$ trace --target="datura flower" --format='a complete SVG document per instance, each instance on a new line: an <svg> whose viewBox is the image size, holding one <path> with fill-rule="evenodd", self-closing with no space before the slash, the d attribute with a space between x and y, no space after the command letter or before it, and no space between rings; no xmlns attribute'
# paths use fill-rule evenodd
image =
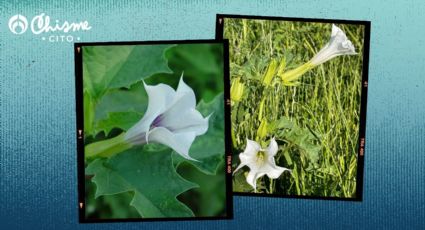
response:
<svg viewBox="0 0 425 230"><path fill-rule="evenodd" d="M256 193L256 183L257 179L265 175L266 175L270 178L275 179L279 177L284 171L292 171L286 168L277 166L274 158L278 150L278 146L274 138L272 138L269 145L266 149L262 149L261 146L257 142L247 139L247 145L244 152L240 153L239 156L241 162L239 166L235 169L234 173L243 167L248 166L250 170L246 178L247 183L253 187Z"/></svg>
<svg viewBox="0 0 425 230"><path fill-rule="evenodd" d="M208 129L208 124L209 116L205 118L196 109L196 98L194 92L189 86L184 83L182 74L178 87L176 91L169 86L164 84L159 84L155 86L150 86L143 83L149 98L147 110L143 118L127 131L124 138L127 142L137 145L153 142L160 143L168 146L186 159L193 160L188 153L191 145L196 137L205 133Z"/></svg>
<svg viewBox="0 0 425 230"><path fill-rule="evenodd" d="M94 143L85 147L87 157L99 155L98 156L110 157L124 150L136 145L141 145L149 143L158 143L163 144L171 148L180 155L187 159L197 161L189 156L189 150L196 137L207 132L209 116L204 118L200 112L196 110L196 99L194 91L183 81L183 74L176 90L165 84L160 84L153 86L143 83L148 96L148 107L143 117L125 133L114 138L99 142Z"/></svg>
<svg viewBox="0 0 425 230"><path fill-rule="evenodd" d="M338 56L345 55L356 55L355 48L351 41L347 38L346 34L338 27L332 23L332 30L330 39L326 45L316 54L314 56L311 60L304 64L294 69L285 72L280 76L284 83L287 83L287 85L291 85L291 81L292 82L296 80L302 75L306 72L317 66Z"/></svg>
<svg viewBox="0 0 425 230"><path fill-rule="evenodd" d="M355 48L352 43L347 37L345 33L338 27L332 23L332 28L331 37L328 43L309 61L314 65L319 65L335 57L342 55L351 55L358 54L355 52Z"/></svg>

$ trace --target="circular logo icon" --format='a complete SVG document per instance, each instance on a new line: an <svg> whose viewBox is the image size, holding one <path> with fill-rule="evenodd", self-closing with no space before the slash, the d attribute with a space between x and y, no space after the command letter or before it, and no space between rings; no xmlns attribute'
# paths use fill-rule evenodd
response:
<svg viewBox="0 0 425 230"><path fill-rule="evenodd" d="M26 17L22 15L18 14L11 17L8 24L10 31L15 34L22 34L27 30L28 26L28 22Z"/></svg>

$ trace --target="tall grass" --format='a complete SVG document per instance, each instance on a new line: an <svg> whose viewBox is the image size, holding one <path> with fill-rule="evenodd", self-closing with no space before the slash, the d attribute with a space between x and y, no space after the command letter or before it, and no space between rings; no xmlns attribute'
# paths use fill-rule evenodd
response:
<svg viewBox="0 0 425 230"><path fill-rule="evenodd" d="M238 159L237 155L242 152L246 144L246 138L260 141L266 144L269 138L280 134L270 130L266 138L258 138L257 132L263 116L270 123L285 117L304 130L309 130L315 137L314 144L320 146L318 163L313 163L301 148L282 138L279 144L279 151L276 157L277 165L292 169L292 173L285 173L278 179L274 181L264 177L257 181L259 192L289 195L319 196L332 197L354 197L356 192L357 154L357 144L359 129L360 101L364 26L337 24L347 35L355 47L358 55L337 57L309 71L301 77L299 86L284 86L278 76L274 76L272 86L264 86L261 81L271 61L286 62L286 71L309 61L326 43L330 38L331 24L327 23L295 22L263 20L225 19L224 26L224 37L229 39L231 79L240 78L246 87L242 100L232 104L232 123L234 158ZM244 172L234 176L234 190L240 192L251 191L244 180ZM260 106L263 99L264 106ZM236 160L234 166L240 162Z"/></svg>

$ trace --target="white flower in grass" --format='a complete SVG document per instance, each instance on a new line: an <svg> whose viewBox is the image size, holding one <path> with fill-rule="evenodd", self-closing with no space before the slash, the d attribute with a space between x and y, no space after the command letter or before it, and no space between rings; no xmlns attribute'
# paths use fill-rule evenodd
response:
<svg viewBox="0 0 425 230"><path fill-rule="evenodd" d="M256 183L257 179L265 175L266 175L270 178L275 179L279 177L284 171L292 171L286 168L277 166L274 158L278 150L278 146L274 138L272 138L269 145L266 149L262 149L260 145L257 142L247 139L247 145L244 152L240 153L239 157L241 162L239 166L235 169L234 173L244 166L249 166L250 170L246 178L248 184L252 186L256 193Z"/></svg>
<svg viewBox="0 0 425 230"><path fill-rule="evenodd" d="M187 159L197 161L189 156L189 150L195 138L207 132L208 128L208 122L209 116L205 118L196 109L196 98L194 92L189 86L184 83L182 74L178 87L176 91L168 85L162 84L151 86L144 84L145 89L149 98L147 110L142 119L127 131L124 138L129 143L135 145L139 145L151 142L161 143L171 148L183 157Z"/></svg>
<svg viewBox="0 0 425 230"><path fill-rule="evenodd" d="M351 55L358 54L355 52L355 48L352 43L347 37L345 33L338 27L332 24L332 28L331 37L328 43L309 61L314 65L318 65L323 63L335 57L342 55Z"/></svg>
<svg viewBox="0 0 425 230"><path fill-rule="evenodd" d="M287 71L280 75L281 78L284 84L289 86L293 85L297 85L298 82L296 82L303 74L315 67L325 62L330 60L335 57L343 55L356 55L355 48L352 43L347 37L345 33L338 27L332 24L332 28L331 37L327 44L309 61L301 65L294 69Z"/></svg>

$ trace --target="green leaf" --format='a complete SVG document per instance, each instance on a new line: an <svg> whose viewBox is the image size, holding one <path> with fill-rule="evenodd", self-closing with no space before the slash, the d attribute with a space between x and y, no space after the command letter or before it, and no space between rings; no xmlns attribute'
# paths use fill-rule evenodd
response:
<svg viewBox="0 0 425 230"><path fill-rule="evenodd" d="M272 126L273 130L275 129L291 129L295 126L296 126L295 122L294 122L289 119L285 117L283 117L271 123L271 128Z"/></svg>
<svg viewBox="0 0 425 230"><path fill-rule="evenodd" d="M110 195L131 191L135 194L130 204L135 207L142 217L148 218L171 217L189 217L193 216L193 212L186 206L176 199L178 195L192 188L198 187L197 185L185 180L177 174L172 164L170 154L170 150L165 148L159 148L154 151L146 145L141 148L133 148L108 159L102 159L98 158L89 164L86 169L86 174L95 176L91 179L97 186L95 197Z"/></svg>
<svg viewBox="0 0 425 230"><path fill-rule="evenodd" d="M142 83L131 85L130 89L119 89L109 90L100 100L96 108L94 120L94 131L97 135L98 132L104 132L106 136L113 128L119 128L126 131L143 117L143 115L147 108L148 100L147 94Z"/></svg>
<svg viewBox="0 0 425 230"><path fill-rule="evenodd" d="M180 44L167 51L166 56L168 59L170 67L177 75L175 80L169 81L171 79L166 76L153 79L152 78L148 79L150 83L163 83L177 86L178 81L182 73L184 73L184 81L188 83L192 89L194 89L197 99L203 99L211 102L218 93L222 92L224 88L223 79L223 44Z"/></svg>
<svg viewBox="0 0 425 230"><path fill-rule="evenodd" d="M142 118L141 114L134 112L114 112L112 113L108 113L108 115L106 119L101 120L97 123L96 130L99 131L104 131L106 136L112 129L117 128L121 129L125 131L126 131L130 128Z"/></svg>
<svg viewBox="0 0 425 230"><path fill-rule="evenodd" d="M189 151L190 156L199 161L198 162L187 160L174 152L173 155L173 161L175 166L176 166L185 161L193 165L203 172L210 175L216 174L217 169L219 165L224 159L225 150L224 127L224 101L223 92L214 98L209 104L202 101L197 105L197 110L205 117L210 115L208 130L205 134L197 137L193 143Z"/></svg>
<svg viewBox="0 0 425 230"><path fill-rule="evenodd" d="M133 84L139 81L158 73L172 73L168 66L167 61L164 56L164 52L172 46L169 45L141 45L137 46L87 46L83 47L83 81L84 89L88 91L96 102L108 89L125 87L128 88Z"/></svg>
<svg viewBox="0 0 425 230"><path fill-rule="evenodd" d="M279 137L288 142L295 145L303 151L306 155L309 160L315 165L318 163L319 157L319 151L322 149L314 133L308 129L299 127L295 122L283 117L274 124L274 128L279 130Z"/></svg>
<svg viewBox="0 0 425 230"><path fill-rule="evenodd" d="M124 192L126 193L122 193L111 195L107 195L103 196L103 202L107 205L109 206L110 213L110 217L105 217L108 218L118 219L125 218L140 218L140 216L138 212L134 207L130 206L130 203L132 199L133 195L131 192Z"/></svg>
<svg viewBox="0 0 425 230"><path fill-rule="evenodd" d="M128 89L117 89L108 91L100 100L96 107L95 116L95 123L105 119L108 117L108 113L121 112L136 112L143 115L147 108L148 102L148 97L146 92L142 83L137 84L133 85Z"/></svg>
<svg viewBox="0 0 425 230"><path fill-rule="evenodd" d="M85 134L92 135L93 133L93 126L95 113L94 112L94 106L93 101L90 94L86 91L84 91L83 96L84 122L84 130Z"/></svg>
<svg viewBox="0 0 425 230"><path fill-rule="evenodd" d="M208 103L203 102L205 101L200 101L197 106L196 108L204 117L206 116L210 116L209 120L211 121L209 127L213 127L215 131L221 133L223 129L223 133L224 131L224 94L220 93L210 102Z"/></svg>
<svg viewBox="0 0 425 230"><path fill-rule="evenodd" d="M191 68L187 70L189 75L192 75L192 71L201 72L208 74L216 74L220 73L221 69L217 62L217 58L212 50L214 45L208 44L182 44L174 47L174 54L182 66L190 66L186 63L190 63ZM217 45L217 47L221 47L221 45Z"/></svg>
<svg viewBox="0 0 425 230"><path fill-rule="evenodd" d="M108 84L116 71L125 61L133 49L135 47L129 46L89 46L87 47L83 47L82 51L83 59L83 85L85 90L95 99L99 98L106 90L108 88Z"/></svg>
<svg viewBox="0 0 425 230"><path fill-rule="evenodd" d="M286 161L290 167L293 163L292 160L289 154L289 151L285 150L283 153L284 156Z"/></svg>
<svg viewBox="0 0 425 230"><path fill-rule="evenodd" d="M86 134L94 136L97 132L104 131L107 133L110 131L101 129L102 125L96 124L101 120L113 118L115 115L107 115L111 112L138 112L142 113L146 110L147 100L146 93L140 81L158 73L172 73L164 56L165 51L172 46L168 45L156 45L154 46L145 45L141 46L89 46L83 47L83 74L84 96L84 120ZM121 89L124 87L130 90Z"/></svg>
<svg viewBox="0 0 425 230"><path fill-rule="evenodd" d="M233 192L252 192L255 190L247 183L246 178L246 177L244 174L242 170L241 170L238 172L233 176L232 183Z"/></svg>
<svg viewBox="0 0 425 230"><path fill-rule="evenodd" d="M178 166L178 173L183 177L188 180L199 184L199 188L192 189L186 192L179 196L179 199L190 207L194 212L196 217L209 217L214 216L216 217L225 214L226 188L224 163L220 164L219 169L221 173L217 173L217 175L209 175L202 173L196 168L189 164L185 163Z"/></svg>

